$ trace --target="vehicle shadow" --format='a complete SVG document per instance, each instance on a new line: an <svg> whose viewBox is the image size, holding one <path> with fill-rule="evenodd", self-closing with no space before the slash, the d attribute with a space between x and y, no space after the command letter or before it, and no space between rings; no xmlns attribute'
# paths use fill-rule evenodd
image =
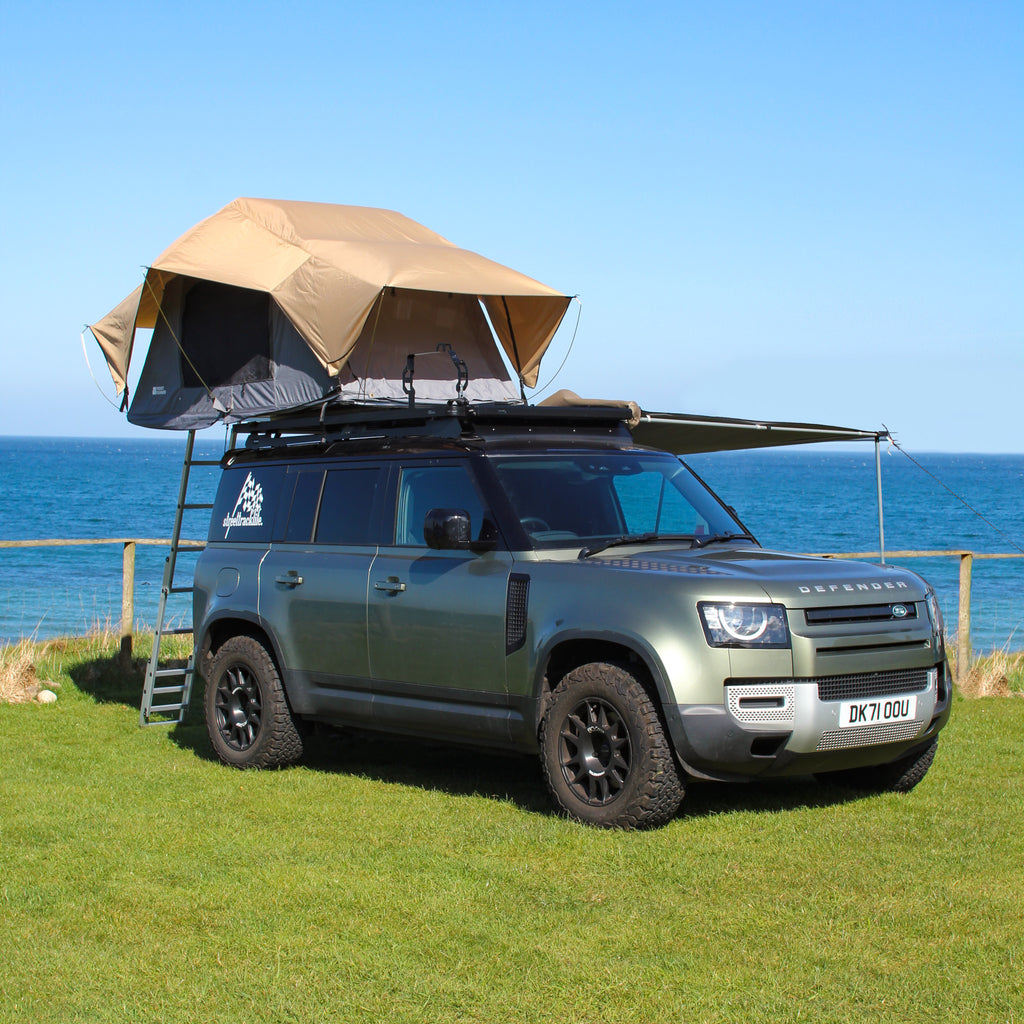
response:
<svg viewBox="0 0 1024 1024"><path fill-rule="evenodd" d="M504 801L531 813L555 813L548 799L537 757L496 750L469 747L347 728L318 727L304 738L300 768L329 774L348 775L389 784L413 787L460 796L477 796ZM217 761L203 723L201 710L189 722L173 728L170 734L172 742L206 760Z"/></svg>
<svg viewBox="0 0 1024 1024"><path fill-rule="evenodd" d="M537 756L475 748L360 730L317 727L305 738L301 767L318 772L350 775L387 784L409 786L461 796L480 796L507 802L531 814L558 815L548 796ZM781 813L809 808L836 806L863 798L863 793L832 784L823 784L808 776L790 779L731 783L689 782L677 822L739 812ZM83 662L69 670L75 686L99 703L117 703L138 711L147 660L135 658L127 668L114 657ZM199 679L194 690L185 723L169 726L170 741L205 761L217 761L203 722L203 681Z"/></svg>
<svg viewBox="0 0 1024 1024"><path fill-rule="evenodd" d="M145 675L148 659L142 658L133 658L125 665L117 655L82 661L70 667L68 673L77 689L91 697L98 704L122 704L138 711L143 691ZM185 660L161 661L161 667L184 667Z"/></svg>
<svg viewBox="0 0 1024 1024"><path fill-rule="evenodd" d="M351 775L380 782L463 796L478 796L508 802L527 812L559 816L549 797L537 756L474 748L352 729L321 728L304 740L303 768L321 772ZM864 794L841 786L822 783L807 775L798 778L740 783L691 782L676 820L698 819L739 812L777 813L836 806L863 798ZM171 741L207 760L217 760L203 725L187 724L173 728Z"/></svg>
<svg viewBox="0 0 1024 1024"><path fill-rule="evenodd" d="M692 782L688 785L685 798L678 817L682 819L698 819L724 814L747 812L768 813L784 813L808 809L833 807L863 799L866 793L836 784L819 781L812 776L801 776L783 779L759 780L738 783Z"/></svg>

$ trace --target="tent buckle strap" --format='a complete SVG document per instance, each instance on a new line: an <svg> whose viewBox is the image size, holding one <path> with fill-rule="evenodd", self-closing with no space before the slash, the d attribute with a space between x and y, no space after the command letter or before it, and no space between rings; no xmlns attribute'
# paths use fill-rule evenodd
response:
<svg viewBox="0 0 1024 1024"><path fill-rule="evenodd" d="M456 398L452 401L461 407L468 404L465 392L469 382L468 368L464 360L456 353L451 344L442 342L437 345L434 352L412 353L408 354L406 364L403 369L401 381L403 391L408 397L408 406L412 409L415 405L415 389L414 384L416 355L427 356L437 354L447 354L451 360L456 370Z"/></svg>
<svg viewBox="0 0 1024 1024"><path fill-rule="evenodd" d="M450 344L441 342L437 346L436 351L448 353L456 370L456 403L461 405L468 403L464 393L469 381L468 369L464 360L459 357Z"/></svg>
<svg viewBox="0 0 1024 1024"><path fill-rule="evenodd" d="M415 369L415 352L407 355L407 361L405 367L403 368L401 380L403 392L408 395L408 404L409 408L415 407L415 389L413 385Z"/></svg>

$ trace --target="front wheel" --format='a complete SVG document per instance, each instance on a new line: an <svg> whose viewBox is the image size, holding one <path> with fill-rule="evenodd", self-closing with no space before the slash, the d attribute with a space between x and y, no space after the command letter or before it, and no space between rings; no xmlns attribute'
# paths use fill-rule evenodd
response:
<svg viewBox="0 0 1024 1024"><path fill-rule="evenodd" d="M222 762L240 768L269 768L283 766L297 761L302 753L302 742L291 716L276 666L269 652L258 640L247 636L236 636L226 641L215 654L207 681L205 700L207 729L214 750Z"/></svg>
<svg viewBox="0 0 1024 1024"><path fill-rule="evenodd" d="M612 663L589 663L570 671L557 686L542 720L540 733L542 765L548 787L556 803L567 815L583 823L612 828L639 829L661 826L675 816L684 795L683 781L654 702L636 676L623 665Z"/></svg>

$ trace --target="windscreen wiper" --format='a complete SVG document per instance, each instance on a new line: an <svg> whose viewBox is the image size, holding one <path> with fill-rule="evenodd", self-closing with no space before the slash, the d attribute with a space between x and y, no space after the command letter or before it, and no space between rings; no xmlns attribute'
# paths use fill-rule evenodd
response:
<svg viewBox="0 0 1024 1024"><path fill-rule="evenodd" d="M695 547L701 547L711 543L728 541L742 539L757 543L751 534L745 532L743 533L732 532L726 533L703 535L695 537L692 546Z"/></svg>
<svg viewBox="0 0 1024 1024"><path fill-rule="evenodd" d="M687 541L694 542L696 539L694 534L670 534L654 532L644 532L646 533L627 534L582 548L578 556L579 559L585 559L610 547L631 544L639 544L662 541Z"/></svg>

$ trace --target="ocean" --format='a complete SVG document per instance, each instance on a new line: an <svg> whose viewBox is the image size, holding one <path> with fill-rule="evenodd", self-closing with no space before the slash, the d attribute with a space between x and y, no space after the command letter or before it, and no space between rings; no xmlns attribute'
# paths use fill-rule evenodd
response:
<svg viewBox="0 0 1024 1024"><path fill-rule="evenodd" d="M0 437L0 540L135 537L170 538L185 444L184 434L150 439L107 439ZM805 552L877 551L878 529L873 445L858 445L842 451L798 448L693 456L686 461L716 490L766 548ZM882 454L885 543L887 551L964 549L979 552L1017 552L1024 547L1024 455L914 454L921 468L896 449ZM118 544L83 547L0 548L0 642L74 634L99 626L116 628L120 619L122 547ZM1024 560L1018 559L974 561L972 591L972 644L976 651L1024 647ZM136 556L135 615L140 628L155 622L166 548L138 546ZM937 589L950 635L956 635L959 560L949 558L891 559L925 576ZM196 467L188 500L211 501L216 487L217 468ZM205 539L208 512L187 512L182 537ZM196 441L196 458L220 458L224 441L205 438ZM181 554L177 583L187 582L193 555Z"/></svg>

